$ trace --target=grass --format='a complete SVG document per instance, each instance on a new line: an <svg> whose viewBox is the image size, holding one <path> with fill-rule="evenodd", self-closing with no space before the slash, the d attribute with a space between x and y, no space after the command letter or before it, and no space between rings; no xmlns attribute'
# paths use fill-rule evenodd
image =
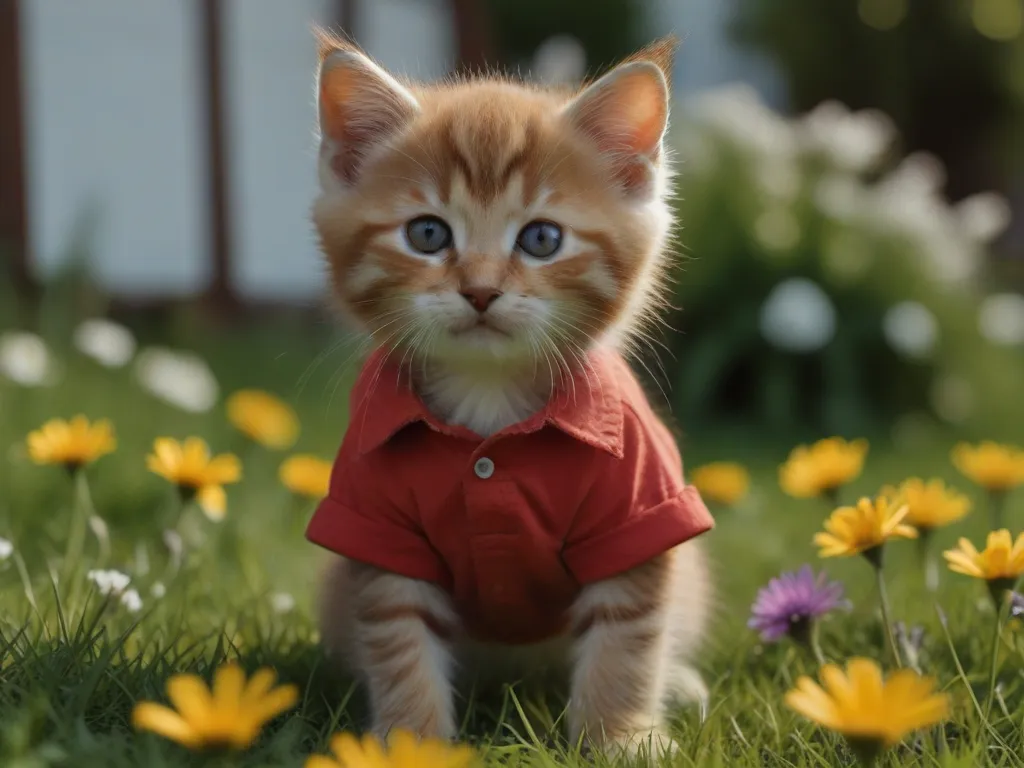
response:
<svg viewBox="0 0 1024 768"><path fill-rule="evenodd" d="M319 652L313 616L317 575L323 555L302 538L312 504L294 501L275 479L281 456L249 447L228 429L220 408L203 415L184 414L142 392L127 370L108 371L71 351L60 327L48 333L65 368L61 384L30 391L0 381L0 535L15 543L16 554L0 565L0 766L153 766L206 765L301 766L306 755L323 750L330 733L363 724L366 708L360 692L327 665ZM823 503L784 498L774 476L790 439L731 433L685 436L684 453L689 466L723 457L748 463L755 479L752 495L736 510L716 510L718 526L706 539L715 561L718 609L714 631L700 662L711 691L710 712L703 723L695 711L680 711L674 724L682 751L659 764L678 766L831 766L853 764L840 739L801 720L782 706L782 696L800 674L815 672L813 659L788 643L764 647L744 626L756 589L781 569L816 561L810 539L827 511ZM937 596L925 592L912 543L892 545L888 576L895 617L927 628L921 663L954 698L954 718L940 731L929 731L891 752L883 766L1015 766L1024 764L1023 642L1019 630L1008 631L995 712L986 722L972 700L985 701L993 615L981 584L944 571ZM349 352L341 349L320 366L313 363L328 342L326 331L284 324L257 332L209 333L185 321L143 333L197 349L212 363L225 393L243 385L269 388L297 405L305 427L297 449L331 456L341 437L347 415L346 390L355 366L339 366ZM167 678L189 670L205 676L228 657L250 670L268 664L302 690L299 707L272 723L252 750L232 760L195 754L129 727L132 705L142 699L163 701ZM155 436L203 435L217 451L237 450L245 463L245 481L230 489L228 519L218 526L201 520L205 541L190 549L176 572L161 533L176 523L177 505L171 489L145 468L144 458ZM80 413L114 420L120 440L119 450L91 467L87 476L96 510L108 526L112 550L105 556L91 533L75 579L57 582L75 499L74 483L59 469L32 466L22 448L25 434L48 418ZM465 704L465 738L483 746L489 766L579 766L587 764L559 735L562 701L555 692L513 689ZM856 655L885 659L871 569L858 559L826 563L830 574L846 584L855 609L822 625L822 650L833 661ZM865 475L843 493L848 500L913 474L943 476L984 502L948 465L952 434L908 445L875 436ZM132 614L88 588L81 574L93 567L115 567L130 574L145 603L142 613ZM964 533L979 542L987 529L982 505L962 527L937 535L937 551ZM1024 493L1012 498L1008 518L1015 530L1024 518ZM294 609L281 613L279 593L294 597ZM158 580L168 591L158 600L150 592Z"/></svg>

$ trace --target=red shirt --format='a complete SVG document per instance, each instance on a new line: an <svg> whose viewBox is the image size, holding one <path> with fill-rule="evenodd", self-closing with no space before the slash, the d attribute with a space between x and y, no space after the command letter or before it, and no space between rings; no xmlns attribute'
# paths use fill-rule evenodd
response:
<svg viewBox="0 0 1024 768"><path fill-rule="evenodd" d="M616 352L592 352L589 369L553 396L543 412L485 439L467 429L441 423L429 413L395 363L378 351L367 361L352 391L349 426L332 471L329 495L320 504L307 529L308 539L337 553L404 576L437 583L451 594L468 631L480 639L513 643L535 642L565 631L567 610L584 585L618 575L712 528L713 521L695 488L684 484L680 456L674 439L652 410L629 367Z"/></svg>

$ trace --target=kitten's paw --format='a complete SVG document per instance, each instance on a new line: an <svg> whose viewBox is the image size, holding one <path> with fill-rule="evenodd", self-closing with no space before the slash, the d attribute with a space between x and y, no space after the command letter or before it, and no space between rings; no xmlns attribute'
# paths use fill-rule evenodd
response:
<svg viewBox="0 0 1024 768"><path fill-rule="evenodd" d="M643 759L642 765L655 765L661 757L672 755L679 749L679 745L665 727L657 727L652 729L617 738L608 742L602 749L610 757L624 757L634 762L639 758Z"/></svg>
<svg viewBox="0 0 1024 768"><path fill-rule="evenodd" d="M688 666L680 666L673 671L669 691L671 701L678 706L691 706L695 704L699 707L700 718L702 722L707 718L710 694L699 672Z"/></svg>

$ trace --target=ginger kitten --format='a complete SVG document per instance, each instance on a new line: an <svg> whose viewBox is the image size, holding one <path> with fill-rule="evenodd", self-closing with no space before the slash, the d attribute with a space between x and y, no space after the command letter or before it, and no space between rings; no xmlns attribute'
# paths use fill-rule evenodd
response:
<svg viewBox="0 0 1024 768"><path fill-rule="evenodd" d="M703 698L701 679L688 664L705 626L710 587L702 551L690 540L713 525L696 491L683 482L679 453L618 352L659 301L671 215L666 199L669 171L662 142L668 119L667 75L674 43L660 43L640 53L577 93L552 92L489 76L430 85L400 82L350 45L321 33L318 90L320 124L319 193L313 213L341 314L372 341L373 351L353 389L350 422L333 472L331 490L309 525L309 539L343 556L330 568L323 586L323 635L328 651L344 658L367 685L376 733L404 727L426 736L456 737L456 671L517 655L542 661L553 656L569 669L569 736L609 750L634 750L651 735L665 745L664 710L672 698Z"/></svg>

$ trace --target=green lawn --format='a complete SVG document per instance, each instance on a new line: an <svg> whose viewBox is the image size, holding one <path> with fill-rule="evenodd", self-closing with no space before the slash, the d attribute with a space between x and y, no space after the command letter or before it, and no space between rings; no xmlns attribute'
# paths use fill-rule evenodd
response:
<svg viewBox="0 0 1024 768"><path fill-rule="evenodd" d="M87 767L207 765L298 766L338 729L358 728L366 711L360 695L323 663L311 618L321 553L302 538L311 505L294 501L275 479L281 455L247 447L228 427L220 407L205 415L184 414L141 390L128 369L110 371L72 352L60 327L48 334L64 367L60 384L52 388L22 389L0 379L0 535L14 542L15 554L0 564L0 765L24 768L62 765ZM729 436L687 434L683 452L689 466L713 459L738 459L751 467L755 481L751 496L736 510L716 510L718 526L707 538L717 576L717 621L701 664L712 692L709 717L702 724L696 712L678 713L679 752L666 766L830 766L852 764L839 739L792 715L781 701L798 674L815 671L812 659L792 645L763 646L744 626L756 589L781 569L817 560L809 540L827 512L823 503L786 499L777 488L775 470L789 447L787 438L729 432ZM1008 631L996 714L985 724L972 704L971 693L985 698L993 614L980 584L944 571L937 598L923 588L912 543L892 545L889 581L895 615L927 628L922 664L954 698L954 715L938 748L934 730L892 752L885 765L955 766L1024 766L1023 636ZM332 456L344 429L353 364L342 365L353 350L340 349L318 364L314 361L329 341L328 331L283 323L274 331L211 334L184 321L150 333L200 351L215 369L224 394L240 386L268 387L294 404L303 418L303 431L297 449ZM221 755L207 758L150 735L134 734L128 720L136 700L164 700L164 683L174 673L193 670L205 676L225 658L238 658L249 671L268 664L302 691L299 707L273 722L253 749L230 763ZM146 471L144 458L155 436L204 436L217 451L236 450L244 461L245 479L230 489L228 519L219 525L202 520L203 543L190 548L176 573L161 533L176 524L176 498L164 481ZM79 413L113 419L121 442L117 451L88 470L94 506L108 526L112 550L106 557L91 533L75 579L58 584L75 496L73 482L59 469L31 465L23 449L24 434L50 417ZM550 738L561 707L558 697L513 689L513 694L469 705L464 736L484 749L488 765L583 765L562 740ZM855 608L821 627L825 655L838 661L853 655L885 658L870 568L860 559L826 564L831 575L844 581ZM982 499L948 464L954 435L933 435L925 441L894 446L875 436L865 475L844 493L848 499L913 474L943 476ZM129 573L145 604L138 615L98 596L81 577L86 568L113 567ZM979 543L986 529L981 508L965 524L940 535L934 544L945 547L963 532ZM1012 499L1010 519L1015 527L1024 521L1023 492ZM948 617L948 638L938 620L936 601ZM167 586L162 599L150 593L156 581ZM282 612L282 594L294 597L294 608Z"/></svg>

